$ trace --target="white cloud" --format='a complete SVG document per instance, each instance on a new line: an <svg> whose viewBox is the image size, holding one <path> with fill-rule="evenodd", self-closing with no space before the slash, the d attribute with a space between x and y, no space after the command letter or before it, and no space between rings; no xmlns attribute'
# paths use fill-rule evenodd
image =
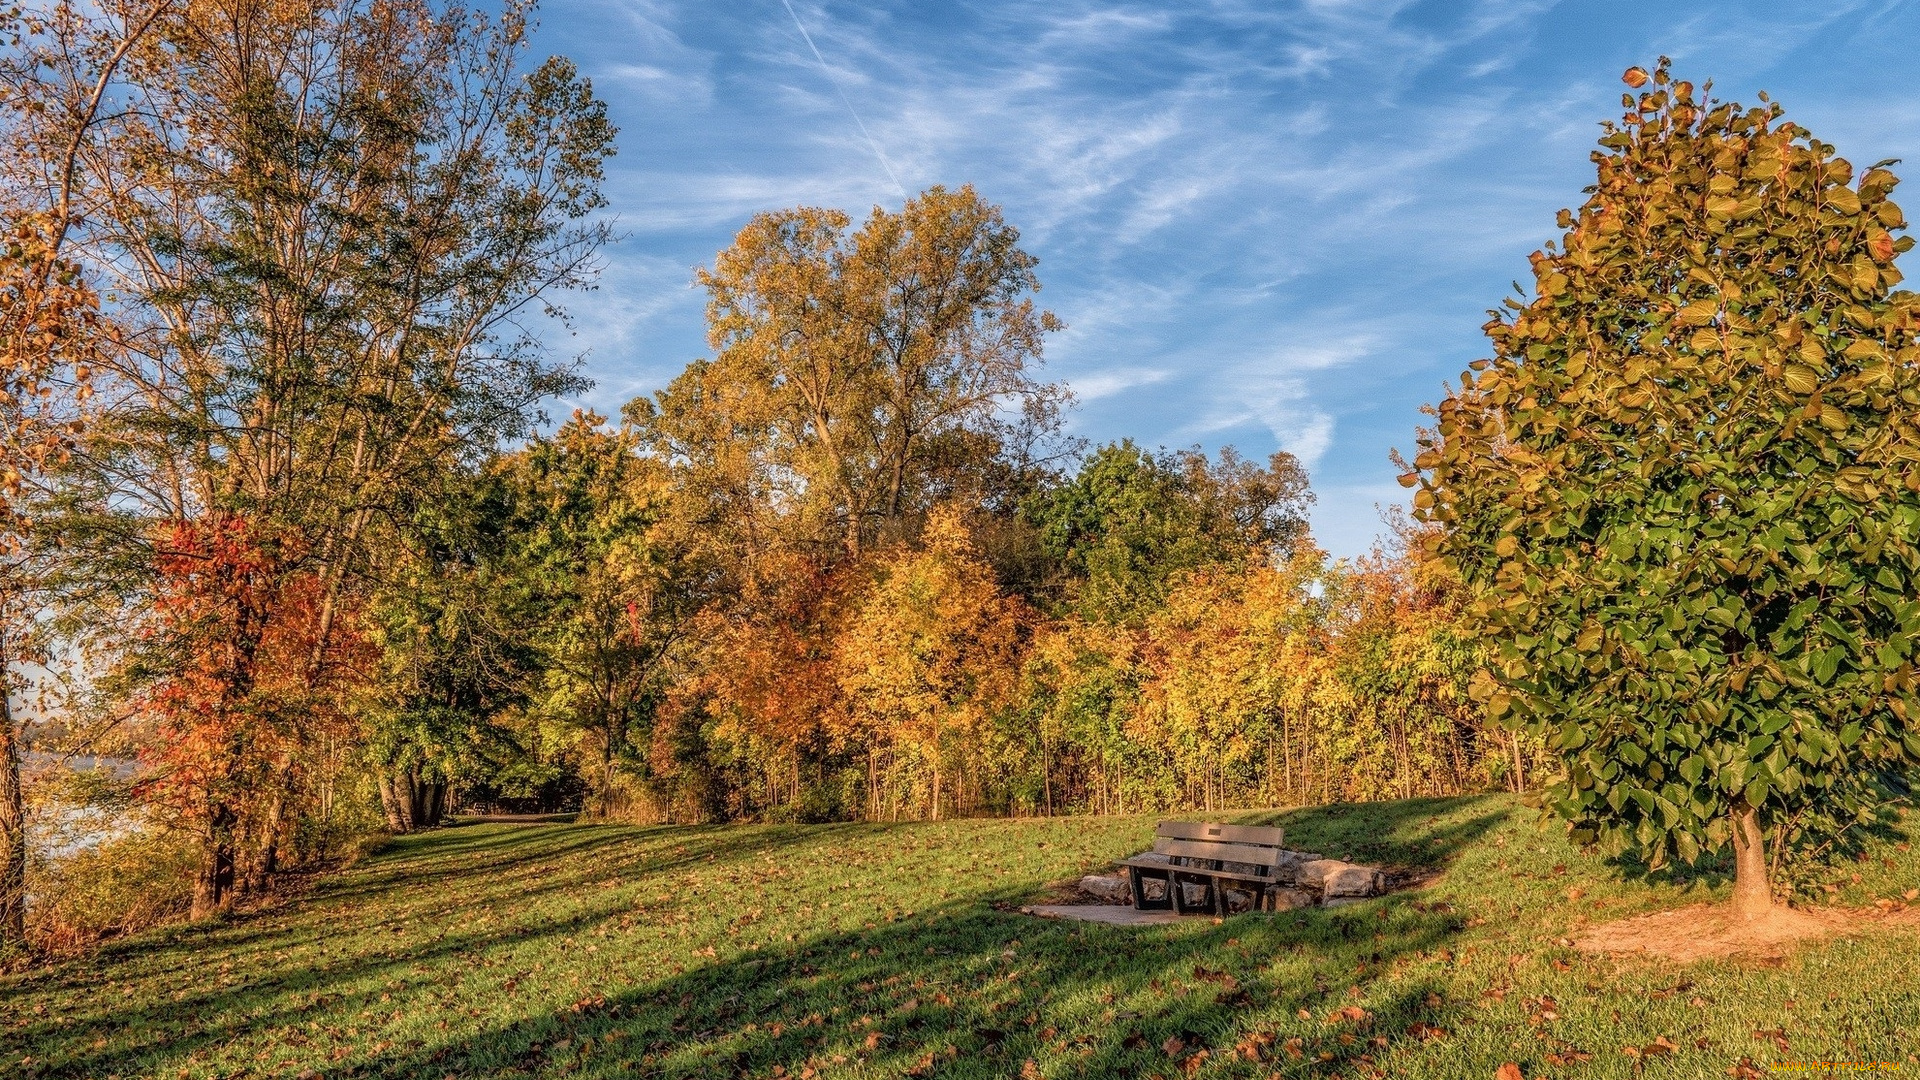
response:
<svg viewBox="0 0 1920 1080"><path fill-rule="evenodd" d="M1079 401L1086 402L1108 398L1127 390L1162 382L1168 379L1171 373L1165 369L1143 368L1125 368L1078 376L1065 380Z"/></svg>

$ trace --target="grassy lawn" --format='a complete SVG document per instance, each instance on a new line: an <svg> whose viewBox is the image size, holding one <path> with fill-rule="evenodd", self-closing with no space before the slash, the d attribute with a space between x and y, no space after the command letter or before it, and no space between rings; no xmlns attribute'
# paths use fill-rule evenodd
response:
<svg viewBox="0 0 1920 1080"><path fill-rule="evenodd" d="M1347 907L1148 928L1043 922L1003 909L1150 842L1151 817L869 825L678 828L484 824L411 837L280 907L207 927L171 929L112 944L101 955L0 981L0 1077L900 1077L1489 1077L1508 1059L1532 1077L1710 1077L1792 1062L1880 1060L1920 1077L1920 952L1910 931L1874 927L1779 960L1678 964L1584 956L1559 943L1578 926L1725 894L1715 878L1647 883L1567 846L1556 826L1493 796L1226 815L1234 821L1284 824L1297 847L1446 874L1427 888ZM1920 884L1920 859L1896 836L1836 873L1837 901L1862 907Z"/></svg>

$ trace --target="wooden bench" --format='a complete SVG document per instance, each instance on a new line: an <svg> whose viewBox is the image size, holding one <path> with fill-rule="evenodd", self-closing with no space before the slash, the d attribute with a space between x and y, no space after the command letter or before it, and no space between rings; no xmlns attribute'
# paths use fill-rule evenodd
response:
<svg viewBox="0 0 1920 1080"><path fill-rule="evenodd" d="M1278 870L1289 861L1282 845L1282 828L1171 821L1158 824L1152 851L1123 861L1128 870L1136 910L1172 910L1180 914L1227 914L1226 889L1231 886L1253 894L1252 911L1264 908L1269 888L1280 883ZM1206 891L1203 903L1188 905L1183 884L1204 884ZM1150 901L1145 883L1156 880L1163 882L1164 897Z"/></svg>

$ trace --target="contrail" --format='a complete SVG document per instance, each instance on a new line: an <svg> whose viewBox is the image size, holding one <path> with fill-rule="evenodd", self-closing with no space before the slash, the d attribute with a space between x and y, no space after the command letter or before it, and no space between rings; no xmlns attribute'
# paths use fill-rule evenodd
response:
<svg viewBox="0 0 1920 1080"><path fill-rule="evenodd" d="M790 0L781 0L803 39L835 88L873 153L901 197L906 198L905 191L884 153L868 130L861 117L831 66L827 63L802 22Z"/></svg>

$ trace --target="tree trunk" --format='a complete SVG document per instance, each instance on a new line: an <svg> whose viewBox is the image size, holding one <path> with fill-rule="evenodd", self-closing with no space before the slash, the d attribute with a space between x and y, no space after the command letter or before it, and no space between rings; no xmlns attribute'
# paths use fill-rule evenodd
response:
<svg viewBox="0 0 1920 1080"><path fill-rule="evenodd" d="M1734 809L1731 820L1735 855L1735 878L1733 906L1737 915L1748 919L1764 917L1773 906L1764 836L1759 821L1757 809L1742 803Z"/></svg>
<svg viewBox="0 0 1920 1080"><path fill-rule="evenodd" d="M14 717L11 710L7 644L4 628L0 628L0 946L21 943L24 938L26 847L27 836L20 768L20 754Z"/></svg>
<svg viewBox="0 0 1920 1080"><path fill-rule="evenodd" d="M199 863L195 878L189 918L196 921L211 917L230 903L235 873L233 834L236 816L232 808L223 803L214 807L209 815L207 833L201 837Z"/></svg>
<svg viewBox="0 0 1920 1080"><path fill-rule="evenodd" d="M931 819L936 822L940 820L941 773L938 763L936 758L932 771L932 812Z"/></svg>
<svg viewBox="0 0 1920 1080"><path fill-rule="evenodd" d="M413 809L414 797L411 772L402 772L394 775L383 772L378 779L383 808L390 831L399 834L411 832L414 827Z"/></svg>
<svg viewBox="0 0 1920 1080"><path fill-rule="evenodd" d="M429 782L421 778L416 766L407 773L405 789L408 794L408 818L409 831L431 827L439 823L443 814L445 785L438 782Z"/></svg>
<svg viewBox="0 0 1920 1080"><path fill-rule="evenodd" d="M383 772L377 776L377 784L383 814L389 831L396 833L403 831L398 810L396 793L391 778Z"/></svg>
<svg viewBox="0 0 1920 1080"><path fill-rule="evenodd" d="M243 871L239 874L238 893L243 896L264 892L269 878L277 869L277 841L284 820L285 794L283 787L276 790L270 801L254 843L246 854Z"/></svg>

